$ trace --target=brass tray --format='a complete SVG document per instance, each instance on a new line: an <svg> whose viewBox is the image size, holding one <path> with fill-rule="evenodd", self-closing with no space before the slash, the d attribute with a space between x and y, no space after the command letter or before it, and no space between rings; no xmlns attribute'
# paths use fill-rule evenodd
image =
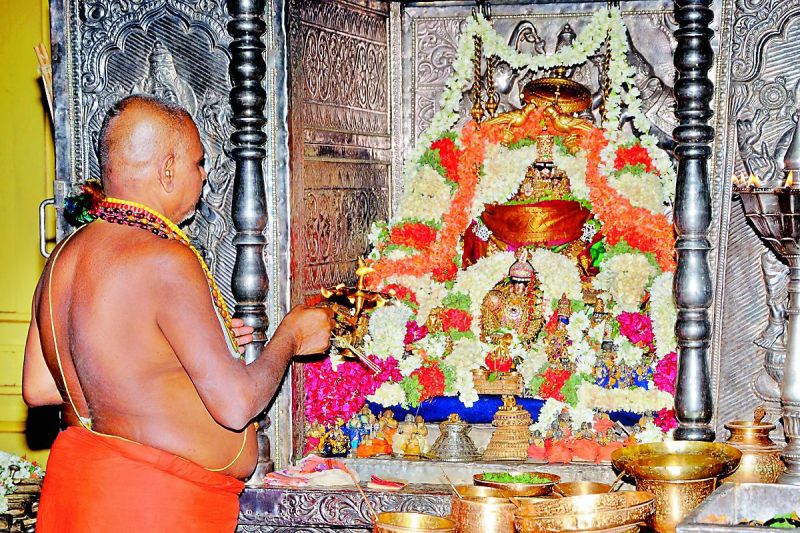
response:
<svg viewBox="0 0 800 533"><path fill-rule="evenodd" d="M541 472L510 472L512 475L525 473L534 475L551 480L547 483L532 484L520 483L511 483L487 481L483 479L483 474L474 474L473 481L475 485L495 488L500 490L509 497L522 496L543 496L551 493L554 485L560 481L560 476L553 474Z"/></svg>
<svg viewBox="0 0 800 533"><path fill-rule="evenodd" d="M515 523L520 533L532 533L537 532L615 530L619 528L624 531L647 521L655 513L655 498L651 493L640 491L628 491L615 493L577 496L547 501L534 502L523 505L515 511Z"/></svg>

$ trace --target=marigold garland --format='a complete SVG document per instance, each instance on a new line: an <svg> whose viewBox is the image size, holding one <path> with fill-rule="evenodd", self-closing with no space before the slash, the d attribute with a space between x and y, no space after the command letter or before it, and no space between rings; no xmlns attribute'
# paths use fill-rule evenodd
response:
<svg viewBox="0 0 800 533"><path fill-rule="evenodd" d="M644 208L634 207L629 200L618 193L608 183L607 177L601 175L599 171L601 160L601 151L608 143L602 130L594 128L584 136L581 145L587 159L586 182L590 191L590 199L595 216L602 221L604 234L608 243L613 246L623 239L632 246L644 252L653 252L663 272L675 270L674 245L674 229L665 216L654 214Z"/></svg>

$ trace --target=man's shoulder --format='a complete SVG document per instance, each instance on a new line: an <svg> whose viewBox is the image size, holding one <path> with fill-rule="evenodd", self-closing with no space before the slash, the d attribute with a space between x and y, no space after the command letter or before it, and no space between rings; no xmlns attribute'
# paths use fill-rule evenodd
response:
<svg viewBox="0 0 800 533"><path fill-rule="evenodd" d="M129 248L126 261L137 268L156 275L160 278L175 276L183 277L190 276L194 273L202 273L197 256L189 246L177 240L156 238L141 239Z"/></svg>

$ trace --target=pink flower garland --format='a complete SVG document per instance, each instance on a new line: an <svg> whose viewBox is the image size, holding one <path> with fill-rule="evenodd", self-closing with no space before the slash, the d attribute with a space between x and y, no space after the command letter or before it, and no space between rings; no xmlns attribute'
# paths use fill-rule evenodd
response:
<svg viewBox="0 0 800 533"><path fill-rule="evenodd" d="M674 412L674 410L665 408L657 412L654 420L654 424L661 429L665 433L674 428L678 425Z"/></svg>
<svg viewBox="0 0 800 533"><path fill-rule="evenodd" d="M654 383L658 389L674 395L677 375L677 352L670 352L657 363L653 378Z"/></svg>
<svg viewBox="0 0 800 533"><path fill-rule="evenodd" d="M333 424L339 416L346 421L363 407L366 401L366 397L374 393L380 385L389 380L398 382L402 380L402 376L397 366L399 362L390 356L384 361L374 356L369 357L382 368L382 372L375 376L359 362L347 361L341 364L336 372L332 369L330 359L304 365L305 373L305 413L308 421L324 424Z"/></svg>
<svg viewBox="0 0 800 533"><path fill-rule="evenodd" d="M651 318L644 313L622 312L616 317L620 327L620 333L626 337L633 344L637 345L642 348L647 348L654 351L654 336Z"/></svg>

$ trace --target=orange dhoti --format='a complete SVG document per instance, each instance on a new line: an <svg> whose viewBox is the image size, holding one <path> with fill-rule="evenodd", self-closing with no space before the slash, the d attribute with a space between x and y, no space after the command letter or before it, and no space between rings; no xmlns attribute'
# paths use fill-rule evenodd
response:
<svg viewBox="0 0 800 533"><path fill-rule="evenodd" d="M243 482L230 476L207 470L196 464L167 452L133 442L96 434L82 428L70 427L57 437L49 456L38 515L36 531L40 533L101 532L172 532L179 531L209 533L234 532L239 510L238 496L244 486Z"/></svg>

